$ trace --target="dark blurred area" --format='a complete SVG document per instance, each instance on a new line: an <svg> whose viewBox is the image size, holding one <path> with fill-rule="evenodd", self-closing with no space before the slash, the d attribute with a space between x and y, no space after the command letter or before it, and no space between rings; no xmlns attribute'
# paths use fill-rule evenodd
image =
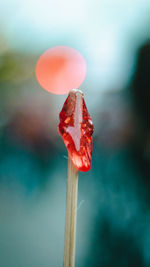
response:
<svg viewBox="0 0 150 267"><path fill-rule="evenodd" d="M95 213L95 223L93 233L93 242L89 250L91 254L85 266L150 266L149 250L150 242L149 228L150 218L150 148L149 144L150 140L150 118L149 114L150 102L150 77L149 73L150 65L150 42L148 41L140 47L137 53L135 69L132 79L128 87L121 92L114 95L106 95L112 100L112 104L107 111L100 115L99 125L101 125L100 130L100 134L98 134L99 153L96 165L101 166L97 170L98 173L96 182L99 189L95 197L95 202L98 202L97 206L98 210ZM119 110L117 107L116 102L119 104Z"/></svg>
<svg viewBox="0 0 150 267"><path fill-rule="evenodd" d="M126 50L130 62L130 57L134 58L133 70L124 68L124 77L117 76L118 87L115 83L107 87L104 83L100 84L99 80L110 80L114 73L107 77L107 66L110 62L105 63L110 55L119 56L119 49L114 53L110 31L105 41L102 37L102 33L96 33L97 40L94 41L94 47L90 41L94 36L89 34L89 47L95 49L95 54L89 48L87 43L83 45L76 43L75 48L81 45L82 49L87 52L88 77L83 86L85 100L95 126L92 168L88 173L79 173L79 182L78 211L76 250L76 267L150 267L150 261L150 112L150 40L145 38L144 33L141 39L134 35L135 42L131 45L123 40L128 49ZM55 267L63 265L65 214L66 184L67 170L67 152L61 138L57 133L58 115L67 96L57 96L50 94L42 89L36 80L35 73L35 66L41 52L33 48L29 51L14 48L10 41L5 41L4 34L0 35L0 57L0 267ZM56 43L50 39L49 43L43 45L45 50L54 45L70 44L70 34L67 40L61 37ZM98 38L103 44L100 52ZM95 28L90 28L86 31L92 32ZM122 59L121 64L129 66ZM144 26L139 29L143 34ZM127 77L126 85L122 80ZM90 76L92 71L98 74ZM108 24L111 29L111 18ZM113 19L115 13L112 8ZM20 37L20 42L24 42ZM99 79L95 80L98 75Z"/></svg>

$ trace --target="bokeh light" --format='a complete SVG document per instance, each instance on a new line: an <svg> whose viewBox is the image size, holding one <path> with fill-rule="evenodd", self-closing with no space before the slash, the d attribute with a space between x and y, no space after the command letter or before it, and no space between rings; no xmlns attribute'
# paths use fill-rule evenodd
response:
<svg viewBox="0 0 150 267"><path fill-rule="evenodd" d="M48 91L54 94L64 94L68 93L71 89L76 88L77 88L81 85L84 80L86 73L86 65L85 61L83 57L79 52L72 48L65 46L57 46L50 49L49 49L42 54L39 59L36 66L36 76L38 81L43 88Z"/></svg>

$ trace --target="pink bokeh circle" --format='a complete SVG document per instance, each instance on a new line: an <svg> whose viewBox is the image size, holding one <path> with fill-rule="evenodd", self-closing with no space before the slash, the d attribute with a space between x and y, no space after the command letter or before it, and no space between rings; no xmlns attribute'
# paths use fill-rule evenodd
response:
<svg viewBox="0 0 150 267"><path fill-rule="evenodd" d="M40 57L37 62L36 69L35 73L38 81L41 86L46 90L54 94L64 94L68 93L71 89L75 88L79 88L80 84L81 85L85 78L86 72L86 63L82 55L76 50L70 47L64 46L56 46L45 51Z"/></svg>

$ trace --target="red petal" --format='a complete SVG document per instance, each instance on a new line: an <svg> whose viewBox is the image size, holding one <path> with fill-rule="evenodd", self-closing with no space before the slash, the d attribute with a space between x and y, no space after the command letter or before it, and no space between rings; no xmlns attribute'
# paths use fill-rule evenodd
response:
<svg viewBox="0 0 150 267"><path fill-rule="evenodd" d="M81 171L88 171L91 167L91 159L93 146L92 141L92 135L94 130L93 123L87 109L83 96L82 92L74 89L75 90L70 91L69 95L66 100L63 106L62 110L59 115L60 121L58 128L59 132L62 137L67 148L71 158L75 166ZM77 98L80 93L80 97L81 101L77 101Z"/></svg>

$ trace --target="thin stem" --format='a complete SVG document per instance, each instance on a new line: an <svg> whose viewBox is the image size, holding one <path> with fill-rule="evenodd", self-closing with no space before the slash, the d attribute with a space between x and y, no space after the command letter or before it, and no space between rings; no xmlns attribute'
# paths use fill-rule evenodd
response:
<svg viewBox="0 0 150 267"><path fill-rule="evenodd" d="M67 189L66 209L66 218L65 235L65 239L64 258L64 267L74 267L75 261L75 250L76 232L76 221L77 207L77 203L78 183L78 171L75 166L74 166L70 157L69 155L68 157L68 170Z"/></svg>

